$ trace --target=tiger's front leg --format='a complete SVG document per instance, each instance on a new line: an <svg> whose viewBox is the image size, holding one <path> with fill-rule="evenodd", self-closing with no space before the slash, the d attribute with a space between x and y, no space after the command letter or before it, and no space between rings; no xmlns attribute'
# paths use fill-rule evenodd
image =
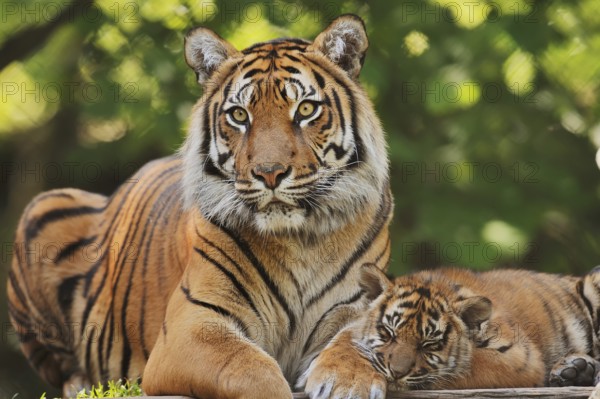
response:
<svg viewBox="0 0 600 399"><path fill-rule="evenodd" d="M262 349L244 335L238 317L217 304L216 298L198 296L183 284L173 293L168 306L165 322L146 366L142 381L142 388L147 395L181 395L205 399L236 399L240 398L257 399L265 398L282 399L290 399L292 395L290 388L277 362Z"/></svg>
<svg viewBox="0 0 600 399"><path fill-rule="evenodd" d="M330 398L351 399L385 399L387 383L384 376L374 369L365 348L361 349L353 339L352 327L350 326L336 335L330 343L313 361L307 370L298 382L297 387L304 389L311 399L326 399Z"/></svg>

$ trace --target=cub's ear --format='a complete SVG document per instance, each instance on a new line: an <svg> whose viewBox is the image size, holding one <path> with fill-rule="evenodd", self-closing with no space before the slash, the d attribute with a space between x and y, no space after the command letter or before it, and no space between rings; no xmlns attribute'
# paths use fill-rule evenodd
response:
<svg viewBox="0 0 600 399"><path fill-rule="evenodd" d="M187 63L196 73L198 82L202 84L206 82L214 71L226 60L231 57L240 54L231 44L209 29L199 27L189 31L185 38L185 59Z"/></svg>
<svg viewBox="0 0 600 399"><path fill-rule="evenodd" d="M483 322L489 320L492 312L492 301L486 297L480 296L475 296L463 300L458 303L457 310L458 314L470 330L479 330Z"/></svg>
<svg viewBox="0 0 600 399"><path fill-rule="evenodd" d="M360 272L359 285L366 293L366 299L373 300L379 296L382 292L388 288L391 283L385 274L373 263L367 263L362 266Z"/></svg>
<svg viewBox="0 0 600 399"><path fill-rule="evenodd" d="M337 18L322 32L316 37L310 49L315 50L320 52L348 73L352 79L357 79L363 64L367 49L369 45L364 23L357 15L347 14Z"/></svg>

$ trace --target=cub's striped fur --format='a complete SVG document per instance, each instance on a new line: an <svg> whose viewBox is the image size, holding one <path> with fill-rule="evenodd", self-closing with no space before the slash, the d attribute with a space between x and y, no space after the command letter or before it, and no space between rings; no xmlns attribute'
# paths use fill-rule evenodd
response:
<svg viewBox="0 0 600 399"><path fill-rule="evenodd" d="M555 275L519 270L499 270L481 273L449 268L422 272L397 278L390 282L379 269L366 267L363 273L361 284L374 300L363 320L355 324L354 335L357 342L371 357L374 365L395 387L413 389L443 389L533 387L548 385L593 385L600 368L599 355L600 266L582 278Z"/></svg>
<svg viewBox="0 0 600 399"><path fill-rule="evenodd" d="M341 328L360 314L368 302L358 284L360 265L370 261L385 269L389 256L388 225L392 211L384 133L368 99L357 80L368 44L362 20L349 15L338 18L312 42L299 39L279 39L238 51L210 30L198 28L186 36L186 60L204 87L204 94L193 109L188 137L179 155L149 163L109 198L73 189L50 191L35 198L23 214L15 239L19 250L13 261L8 287L10 317L19 334L23 352L44 379L64 389L65 396L84 385L109 379L141 377L146 394L177 394L206 398L290 398L290 387ZM338 377L335 387L345 393L354 381Z"/></svg>

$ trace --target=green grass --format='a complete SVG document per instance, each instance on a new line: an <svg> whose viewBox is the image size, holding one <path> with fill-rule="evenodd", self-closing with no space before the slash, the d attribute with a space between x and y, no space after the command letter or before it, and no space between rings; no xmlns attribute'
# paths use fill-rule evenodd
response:
<svg viewBox="0 0 600 399"><path fill-rule="evenodd" d="M91 390L83 390L77 393L76 397L71 399L105 398L117 398L141 396L143 395L141 388L138 382L125 381L124 383L120 380L116 381L108 381L106 388L103 384L99 384L96 386L92 386ZM48 399L45 393L39 399Z"/></svg>

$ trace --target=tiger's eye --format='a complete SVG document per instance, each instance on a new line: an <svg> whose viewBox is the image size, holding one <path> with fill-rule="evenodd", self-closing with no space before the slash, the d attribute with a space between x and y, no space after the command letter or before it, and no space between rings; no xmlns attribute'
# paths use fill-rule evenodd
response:
<svg viewBox="0 0 600 399"><path fill-rule="evenodd" d="M247 121L248 117L248 116L247 112L243 109L239 107L237 107L232 110L231 114L234 120L241 123L245 123Z"/></svg>
<svg viewBox="0 0 600 399"><path fill-rule="evenodd" d="M316 108L314 104L313 103L308 101L303 101L298 108L298 112L301 116L306 117L310 116L314 113Z"/></svg>

